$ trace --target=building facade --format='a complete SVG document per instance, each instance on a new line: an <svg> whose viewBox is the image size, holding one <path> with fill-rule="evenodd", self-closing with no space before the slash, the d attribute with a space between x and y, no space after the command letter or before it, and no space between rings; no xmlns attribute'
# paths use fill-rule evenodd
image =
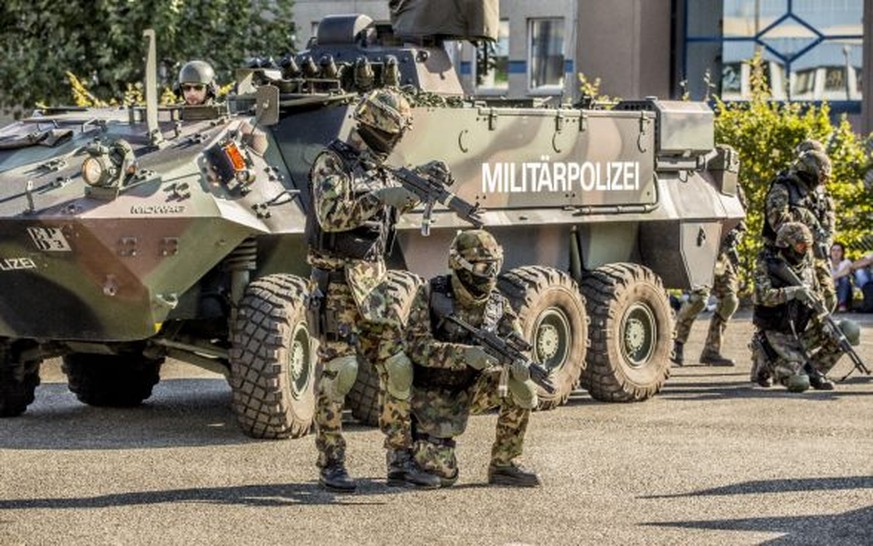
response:
<svg viewBox="0 0 873 546"><path fill-rule="evenodd" d="M599 78L601 94L632 99L643 96L704 98L716 93L726 100L742 100L750 95L749 59L760 54L774 100L829 101L833 112L846 113L861 132L873 131L873 118L864 89L870 89L873 23L873 1L857 0L537 0L500 0L499 39L493 44L447 43L465 89L469 94L548 98L556 102L574 102L580 95L579 73L591 81ZM388 20L388 0L296 0L295 13L298 45L303 48L325 14L364 13L378 20Z"/></svg>

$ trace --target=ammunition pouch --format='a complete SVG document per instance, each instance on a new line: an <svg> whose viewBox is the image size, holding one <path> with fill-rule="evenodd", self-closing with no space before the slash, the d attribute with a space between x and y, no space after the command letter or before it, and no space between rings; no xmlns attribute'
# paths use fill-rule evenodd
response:
<svg viewBox="0 0 873 546"><path fill-rule="evenodd" d="M312 267L311 276L313 286L307 302L307 320L313 335L320 340L333 341L345 340L352 344L351 333L346 329L341 327L334 314L326 309L325 303L330 283L345 283L346 279L344 270L326 270Z"/></svg>
<svg viewBox="0 0 873 546"><path fill-rule="evenodd" d="M414 365L413 384L419 388L438 388L453 391L461 391L473 386L482 372L469 367L462 370L426 367Z"/></svg>
<svg viewBox="0 0 873 546"><path fill-rule="evenodd" d="M387 393L393 397L400 400L409 400L411 393L411 388L413 380L413 367L412 363L406 354L401 351L390 357L384 361L384 370L387 376L387 380L385 385Z"/></svg>
<svg viewBox="0 0 873 546"><path fill-rule="evenodd" d="M322 381L322 389L326 396L333 401L339 403L343 402L346 396L351 390L356 380L359 366L357 356L353 355L349 355L336 358L326 363L324 367Z"/></svg>
<svg viewBox="0 0 873 546"><path fill-rule="evenodd" d="M508 389L515 404L523 409L530 410L534 409L538 403L538 397L536 391L536 387L533 381L529 380L522 382L510 376L507 382Z"/></svg>
<svg viewBox="0 0 873 546"><path fill-rule="evenodd" d="M720 317L723 321L727 321L735 313L739 306L739 299L736 294L732 293L725 296L719 301L719 305L716 311L716 315Z"/></svg>

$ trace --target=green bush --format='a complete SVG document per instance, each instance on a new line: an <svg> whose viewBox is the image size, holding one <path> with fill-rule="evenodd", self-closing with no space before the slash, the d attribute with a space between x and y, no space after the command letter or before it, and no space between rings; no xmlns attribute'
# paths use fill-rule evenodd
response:
<svg viewBox="0 0 873 546"><path fill-rule="evenodd" d="M856 134L844 115L836 124L831 121L829 106L825 103L820 106L791 102L787 103L771 100L759 59L752 59L752 97L746 102L725 102L715 98L715 133L717 142L731 145L738 150L741 160L740 180L747 197L747 232L741 247L741 278L747 291L750 289L755 257L761 246L764 200L770 183L778 172L788 167L795 157L794 148L804 139L813 138L823 142L833 163L833 174L827 186L836 203L836 239L846 244L849 256L856 257L866 238L873 230L873 193L865 178L871 167L871 136L861 137Z"/></svg>
<svg viewBox="0 0 873 546"><path fill-rule="evenodd" d="M69 0L61 2L46 0L3 0L0 8L0 110L29 109L40 103L47 105L68 105L72 102L71 88L67 81L67 72L83 77L88 92L98 101L122 103L130 82L142 81L144 43L142 32L147 28L155 29L164 85L171 85L181 64L190 59L202 59L211 62L216 69L219 83L227 83L247 56L270 54L281 55L293 49L292 0L212 0L208 2L182 2L178 0L102 0Z"/></svg>

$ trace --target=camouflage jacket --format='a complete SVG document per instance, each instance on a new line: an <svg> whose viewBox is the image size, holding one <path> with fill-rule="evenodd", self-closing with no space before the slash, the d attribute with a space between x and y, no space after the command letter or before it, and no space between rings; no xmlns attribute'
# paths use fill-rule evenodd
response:
<svg viewBox="0 0 873 546"><path fill-rule="evenodd" d="M408 321L407 333L408 355L416 367L440 369L463 376L479 375L476 371L468 367L464 359L464 348L469 346L470 341L464 331L450 323L440 320L440 313L434 307L433 286L435 282L458 283L457 278L452 275L433 279L419 288L412 305ZM496 331L503 336L512 332L521 333L519 320L506 298L495 289L489 298L483 302L468 301L462 297L453 297L451 313L475 327L482 327L487 313L494 313ZM455 383L444 374L443 378L449 383ZM450 294L459 292L451 289ZM459 378L460 382L464 382L464 378Z"/></svg>
<svg viewBox="0 0 873 546"><path fill-rule="evenodd" d="M753 321L760 329L780 331L784 333L799 332L804 330L812 316L812 311L804 304L794 299L788 299L786 291L787 284L772 273L771 269L777 262L784 263L784 259L771 249L765 248L758 254L754 276L754 302ZM811 260L792 268L803 283L814 291L818 291L818 286Z"/></svg>
<svg viewBox="0 0 873 546"><path fill-rule="evenodd" d="M310 178L313 200L313 213L321 229L325 232L340 232L352 230L374 220L393 223L396 219L393 209L380 202L374 191L394 184L387 170L383 167L381 158L365 150L360 153L356 170L361 174L357 176L334 150L326 149L317 156L310 172ZM368 307L366 301L374 291L385 279L386 269L383 254L371 260L355 259L319 251L311 246L307 260L310 265L323 269L335 270L344 269L355 300L362 309Z"/></svg>
<svg viewBox="0 0 873 546"><path fill-rule="evenodd" d="M834 221L834 210L833 202L826 189L822 187L811 189L791 170L780 173L771 185L765 200L765 223L763 235L766 244L771 245L775 242L775 234L783 223L795 221L805 224L812 233L816 244L829 247L833 237Z"/></svg>

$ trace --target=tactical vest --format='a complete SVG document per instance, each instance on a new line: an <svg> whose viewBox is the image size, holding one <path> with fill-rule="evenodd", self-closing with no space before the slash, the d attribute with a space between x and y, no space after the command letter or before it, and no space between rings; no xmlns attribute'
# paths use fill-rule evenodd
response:
<svg viewBox="0 0 873 546"><path fill-rule="evenodd" d="M791 300L785 303L772 307L756 304L753 309L753 324L762 330L768 330L788 334L794 332L801 332L805 329L814 312L806 305L796 300ZM769 277L773 288L784 288L789 285L773 273L785 260L777 256L768 256L766 260L768 269L771 273Z"/></svg>
<svg viewBox="0 0 873 546"><path fill-rule="evenodd" d="M452 289L450 276L438 276L430 280L429 301L430 316L434 337L437 341L468 344L472 343L470 335L465 331L444 318L455 313L456 306L455 297ZM470 367L460 370L427 367L414 364L414 382L415 387L430 388L439 388L451 390L464 390L475 383L482 371ZM485 329L496 329L504 314L503 300L496 291L492 291L488 301L485 305L483 320L479 327Z"/></svg>
<svg viewBox="0 0 873 546"><path fill-rule="evenodd" d="M313 196L305 226L305 234L310 247L322 253L341 258L375 261L386 254L390 249L393 238L395 220L393 209L387 206L365 223L351 230L336 232L324 232L319 224L315 211L314 192L310 192ZM360 152L342 141L334 140L326 148L337 155L346 171L351 176L351 188L356 188L367 175L360 161ZM314 174L310 171L310 181Z"/></svg>
<svg viewBox="0 0 873 546"><path fill-rule="evenodd" d="M799 184L797 180L793 178L786 172L781 172L771 184L768 190L767 195L771 192L774 186L778 184L784 186L788 192L789 196L788 204L790 209L795 209L802 208L814 211L812 202L810 198L809 190ZM764 240L773 243L776 239L776 232L767 220L765 211L765 216L762 227L762 236Z"/></svg>

